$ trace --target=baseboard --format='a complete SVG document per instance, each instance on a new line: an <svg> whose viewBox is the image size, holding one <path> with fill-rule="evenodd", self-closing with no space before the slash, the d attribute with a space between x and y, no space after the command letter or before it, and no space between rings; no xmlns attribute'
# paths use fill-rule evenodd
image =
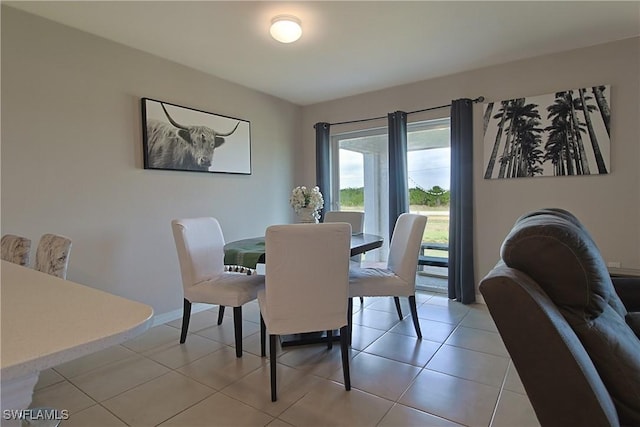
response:
<svg viewBox="0 0 640 427"><path fill-rule="evenodd" d="M151 327L161 325L170 322L174 320L181 319L183 314L183 309L177 309L172 311L165 313L153 316ZM192 314L206 310L212 308L212 305L208 304L200 303L192 304Z"/></svg>
<svg viewBox="0 0 640 427"><path fill-rule="evenodd" d="M416 285L416 290L434 293L438 294L447 295L448 293L446 288L429 285L422 284L420 285ZM475 303L486 305L486 303L483 297L479 292L475 296Z"/></svg>
<svg viewBox="0 0 640 427"><path fill-rule="evenodd" d="M640 277L640 269L636 268L628 268L612 267L608 267L608 270L611 275L623 276L632 277Z"/></svg>
<svg viewBox="0 0 640 427"><path fill-rule="evenodd" d="M433 285L423 284L419 284L421 285L416 285L416 290L446 295L448 291L447 290L446 288Z"/></svg>

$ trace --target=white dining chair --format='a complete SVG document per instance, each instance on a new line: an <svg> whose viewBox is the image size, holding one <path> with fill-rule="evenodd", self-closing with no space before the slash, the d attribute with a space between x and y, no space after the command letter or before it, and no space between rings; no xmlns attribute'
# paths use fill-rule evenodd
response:
<svg viewBox="0 0 640 427"><path fill-rule="evenodd" d="M325 223L345 222L350 224L352 229L352 234L359 234L363 232L364 222L364 212L352 211L329 211L325 213L324 220ZM361 261L361 254L351 257L351 261L359 265Z"/></svg>
<svg viewBox="0 0 640 427"><path fill-rule="evenodd" d="M1 242L1 259L10 262L23 266L28 266L30 259L31 240L27 238L11 234L2 235Z"/></svg>
<svg viewBox="0 0 640 427"><path fill-rule="evenodd" d="M252 275L257 273L256 269L253 269L242 266L236 265L230 265L224 264L224 271L232 273L241 274ZM225 311L225 306L220 304L218 314L217 325L222 325Z"/></svg>
<svg viewBox="0 0 640 427"><path fill-rule="evenodd" d="M345 389L350 390L347 307L348 303L348 285L351 226L346 223L323 223L321 224L298 224L270 226L266 233L266 286L258 294L261 317L261 356L265 356L265 335L267 330L270 338L270 359L271 393L272 402L277 400L276 357L277 348L276 339L280 335L322 331L327 331L327 342L330 350L333 342L332 330L340 329L340 337Z"/></svg>
<svg viewBox="0 0 640 427"><path fill-rule="evenodd" d="M256 298L258 290L264 287L264 276L240 274L225 271L224 262L224 237L218 221L211 217L175 219L171 224L179 261L184 294L183 316L180 343L185 343L188 330L192 303L201 303L214 304L233 307L235 343L237 357L242 357L242 305Z"/></svg>
<svg viewBox="0 0 640 427"><path fill-rule="evenodd" d="M352 234L358 234L363 232L364 222L364 212L356 211L327 211L324 216L324 221L322 221L326 223L341 222L345 222L350 224L352 228Z"/></svg>
<svg viewBox="0 0 640 427"><path fill-rule="evenodd" d="M352 234L356 234L363 233L364 225L364 212L354 211L327 211L324 216L324 222L330 223L331 222L345 222L350 224L352 228ZM361 264L362 255L358 254L350 258L351 262L351 266L359 267ZM363 297L360 297L361 306L364 302Z"/></svg>
<svg viewBox="0 0 640 427"><path fill-rule="evenodd" d="M390 244L388 259L386 268L350 268L349 305L349 317L351 330L352 298L361 296L370 297L379 296L408 297L413 322L418 339L422 339L417 313L415 294L415 284L418 259L423 235L427 220L426 216L404 213L397 218ZM396 298L396 306L399 310L399 304Z"/></svg>
<svg viewBox="0 0 640 427"><path fill-rule="evenodd" d="M53 234L44 234L40 238L36 252L35 264L34 269L60 278L66 279L72 242L70 238L61 235Z"/></svg>

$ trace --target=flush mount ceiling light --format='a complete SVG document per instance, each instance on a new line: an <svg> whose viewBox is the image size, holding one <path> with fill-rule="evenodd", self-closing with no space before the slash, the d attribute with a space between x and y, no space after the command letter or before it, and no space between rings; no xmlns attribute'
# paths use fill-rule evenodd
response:
<svg viewBox="0 0 640 427"><path fill-rule="evenodd" d="M276 40L283 43L290 43L294 42L300 38L302 33L301 24L299 19L290 15L280 15L273 18L270 30L271 36Z"/></svg>

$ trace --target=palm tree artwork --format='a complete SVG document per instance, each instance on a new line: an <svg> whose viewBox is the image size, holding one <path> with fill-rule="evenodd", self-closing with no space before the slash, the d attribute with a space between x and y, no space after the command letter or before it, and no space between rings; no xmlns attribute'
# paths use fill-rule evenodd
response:
<svg viewBox="0 0 640 427"><path fill-rule="evenodd" d="M605 174L610 172L610 86L600 85L592 87L567 90L545 95L492 102L485 104L483 125L485 162L484 179L497 179L527 177Z"/></svg>

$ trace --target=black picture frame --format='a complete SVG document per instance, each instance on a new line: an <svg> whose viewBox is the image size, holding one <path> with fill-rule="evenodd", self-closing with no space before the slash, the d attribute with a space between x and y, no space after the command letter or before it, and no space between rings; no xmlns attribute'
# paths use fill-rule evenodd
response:
<svg viewBox="0 0 640 427"><path fill-rule="evenodd" d="M149 98L141 98L144 169L154 169L212 173L251 174L251 134L249 121L199 110Z"/></svg>
<svg viewBox="0 0 640 427"><path fill-rule="evenodd" d="M575 176L607 174L611 172L611 143L610 128L611 114L611 85L597 85L559 91L543 95L522 97L484 104L484 179L492 179Z"/></svg>

